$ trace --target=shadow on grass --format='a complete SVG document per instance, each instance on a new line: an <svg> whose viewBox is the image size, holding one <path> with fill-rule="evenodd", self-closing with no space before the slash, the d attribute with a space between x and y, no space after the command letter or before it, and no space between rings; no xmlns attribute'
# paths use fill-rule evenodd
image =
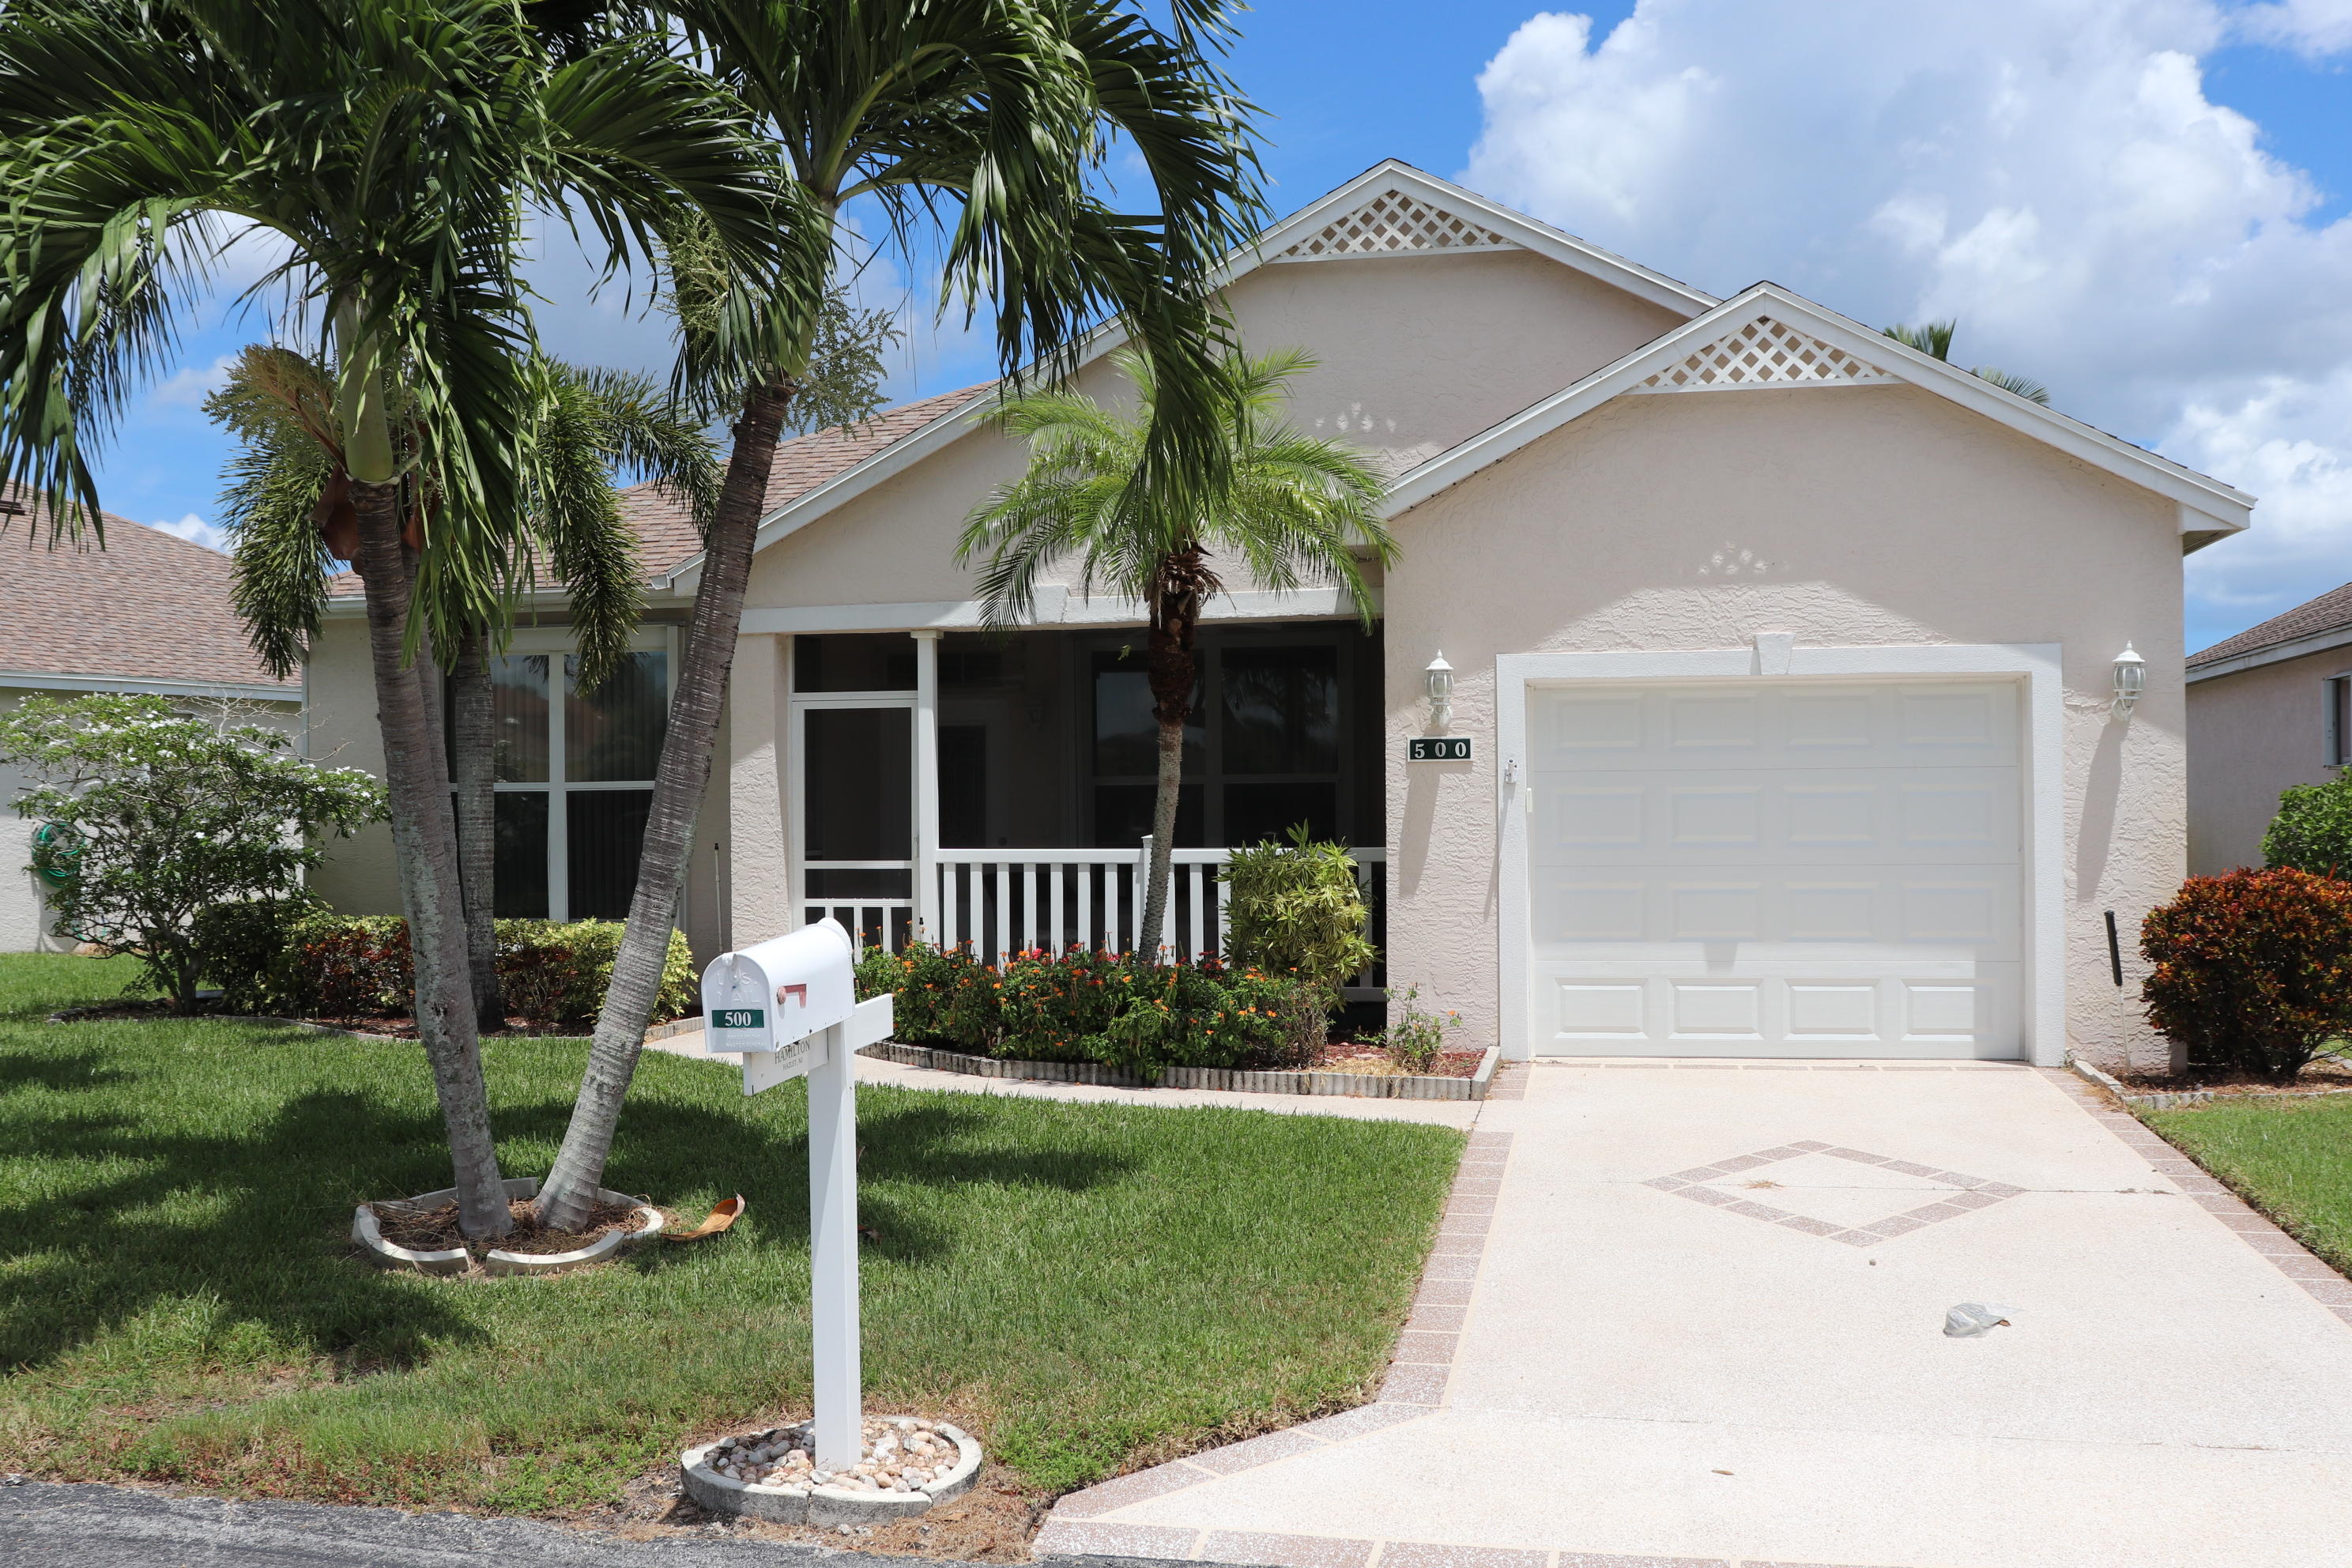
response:
<svg viewBox="0 0 2352 1568"><path fill-rule="evenodd" d="M96 1051L0 1055L0 1084L38 1085L59 1095L0 1118L7 1153L51 1174L28 1188L49 1195L0 1204L0 1368L33 1369L111 1336L145 1314L205 1301L215 1317L264 1325L279 1343L361 1370L397 1370L487 1333L468 1300L446 1284L370 1269L343 1239L352 1205L446 1186L449 1174L444 1129L431 1110L396 1110L360 1089L314 1089L277 1105L258 1125L237 1126L236 1100L151 1123L122 1106L127 1072ZM998 1184L1075 1193L1121 1179L1133 1162L1100 1150L1016 1147L977 1105L877 1103L861 1125L861 1215L871 1256L919 1265L951 1254L959 1239L914 1189ZM753 1114L647 1091L629 1103L605 1184L662 1202L726 1183L751 1196L759 1223L732 1245L804 1250L808 1235L805 1122L799 1105L768 1104ZM495 1108L501 1143L553 1145L572 1111L570 1101L545 1098ZM616 1267L652 1273L680 1260L690 1249L647 1248ZM176 1098L205 1092L202 1075L153 1087Z"/></svg>

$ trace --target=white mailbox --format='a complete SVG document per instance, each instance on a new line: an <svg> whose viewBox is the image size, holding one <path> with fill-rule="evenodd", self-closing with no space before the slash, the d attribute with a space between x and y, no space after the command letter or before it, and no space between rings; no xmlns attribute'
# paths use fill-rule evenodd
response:
<svg viewBox="0 0 2352 1568"><path fill-rule="evenodd" d="M788 1051L810 1036L846 1021L855 1008L854 946L848 933L837 921L828 919L786 935L720 955L707 967L702 981L705 1050L710 1054Z"/></svg>

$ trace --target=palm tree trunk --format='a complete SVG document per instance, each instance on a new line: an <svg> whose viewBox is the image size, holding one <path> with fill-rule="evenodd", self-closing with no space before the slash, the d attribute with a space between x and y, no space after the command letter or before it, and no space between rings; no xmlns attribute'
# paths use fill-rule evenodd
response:
<svg viewBox="0 0 2352 1568"><path fill-rule="evenodd" d="M694 825L707 790L770 472L795 384L781 377L751 387L734 429L729 465L709 538L647 820L636 885L585 1072L562 1149L540 1195L539 1211L544 1222L560 1226L579 1224L592 1206L656 996L692 846Z"/></svg>
<svg viewBox="0 0 2352 1568"><path fill-rule="evenodd" d="M455 828L436 712L428 705L424 658L410 665L403 658L412 586L403 552L398 482L353 482L351 494L359 520L359 570L362 578L397 865L414 956L416 1017L449 1137L462 1231L470 1237L502 1237L511 1225L492 1139L470 990Z"/></svg>
<svg viewBox="0 0 2352 1568"><path fill-rule="evenodd" d="M1146 672L1160 732L1153 836L1137 952L1155 960L1160 956L1172 878L1172 853L1181 794L1184 733L1191 713L1196 678L1197 626L1202 596L1197 585L1206 565L1197 547L1175 552L1160 569L1161 589L1155 595L1146 655Z"/></svg>
<svg viewBox="0 0 2352 1568"><path fill-rule="evenodd" d="M504 1026L504 1004L498 973L495 926L495 759L494 694L485 628L476 626L467 631L447 679L452 708L450 771L454 785L460 874L465 909L469 972L478 1030L495 1030Z"/></svg>

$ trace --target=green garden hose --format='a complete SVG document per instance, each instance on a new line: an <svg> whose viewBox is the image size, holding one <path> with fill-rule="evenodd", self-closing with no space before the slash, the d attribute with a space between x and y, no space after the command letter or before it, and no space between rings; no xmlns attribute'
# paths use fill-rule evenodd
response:
<svg viewBox="0 0 2352 1568"><path fill-rule="evenodd" d="M79 834L68 824L50 822L38 825L31 837L31 867L48 886L62 888L79 878L79 860L83 850Z"/></svg>

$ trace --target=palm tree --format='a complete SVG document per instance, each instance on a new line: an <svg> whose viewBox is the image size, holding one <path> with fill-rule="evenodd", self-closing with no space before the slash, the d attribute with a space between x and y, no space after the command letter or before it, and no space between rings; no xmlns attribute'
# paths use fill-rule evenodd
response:
<svg viewBox="0 0 2352 1568"><path fill-rule="evenodd" d="M1109 314L1149 353L1166 388L1143 459L1158 482L1172 490L1217 482L1215 370L1224 336L1206 289L1213 265L1254 231L1258 197L1248 108L1213 65L1234 0L1173 0L1167 26L1155 26L1134 0L646 0L646 15L677 31L689 58L730 89L782 152L800 198L830 224L852 199L871 198L886 238L906 245L945 226L943 289L971 312L993 310L1000 359L1009 375L1033 362L1049 375L1072 367L1086 331ZM566 1225L587 1213L640 1051L709 775L774 450L805 386L814 321L809 311L767 315L758 351L723 361L688 355L701 378L737 388L732 453L702 563L627 922L565 1141L539 1197L542 1219ZM1140 162L1156 212L1121 211L1097 193L1112 146L1124 145ZM734 292L718 286L684 300L690 349L700 316L734 310ZM822 258L804 279L810 300L834 280Z"/></svg>
<svg viewBox="0 0 2352 1568"><path fill-rule="evenodd" d="M1885 335L1941 361L1948 361L1957 322L1954 319L1917 325L1897 324L1884 329ZM1971 366L1969 374L2045 407L2051 400L2046 385L2024 376L1990 366Z"/></svg>
<svg viewBox="0 0 2352 1568"><path fill-rule="evenodd" d="M520 437L525 586L541 563L568 591L583 687L595 687L620 667L645 604L635 540L621 518L614 475L625 472L678 495L700 527L707 525L720 478L714 445L694 418L645 377L537 359L525 368L532 418ZM330 490L342 435L334 419L332 367L289 349L255 345L244 351L205 410L241 440L223 498L224 520L235 540L233 600L264 663L280 679L293 674L319 633L331 571L356 547L352 509ZM504 1010L496 969L492 652L499 629L458 615L462 633L446 668L452 779L472 991L479 1028L501 1027ZM425 435L395 376L385 400L404 453L421 451Z"/></svg>
<svg viewBox="0 0 2352 1568"><path fill-rule="evenodd" d="M74 520L97 514L88 457L166 355L190 309L182 289L209 274L245 230L266 231L285 251L265 290L278 301L278 337L315 331L335 368L333 483L348 489L385 757L395 850L415 959L417 1018L450 1141L463 1230L478 1238L509 1228L482 1082L441 728L427 689L434 648L457 646L467 626L504 624L524 487L517 437L530 423L530 324L518 268L525 202L576 213L618 269L656 256L667 235L694 231L737 297L771 308L795 285L784 253L826 242L731 103L656 36L584 40L554 51L513 0L13 0L0 16L0 473ZM418 445L404 455L390 396L394 377ZM734 318L719 319L713 341L732 342Z"/></svg>
<svg viewBox="0 0 2352 1568"><path fill-rule="evenodd" d="M1045 391L1013 400L997 416L1006 430L1029 441L1032 456L1024 477L1001 488L969 517L959 559L988 556L980 582L991 624L1010 626L1027 619L1042 573L1075 558L1082 593L1097 588L1141 602L1149 623L1146 668L1159 733L1157 785L1140 941L1155 948L1165 922L1186 727L1195 686L1199 622L1208 601L1224 587L1216 561L1235 561L1255 586L1284 592L1317 579L1346 587L1368 629L1373 618L1358 552L1388 564L1397 549L1378 511L1387 478L1370 458L1344 444L1304 434L1282 417L1286 383L1317 363L1298 351L1231 357L1221 374L1228 479L1214 495L1165 490L1156 484L1146 457L1160 387L1150 362L1125 351L1113 359L1139 388L1139 415L1123 416L1073 391Z"/></svg>

